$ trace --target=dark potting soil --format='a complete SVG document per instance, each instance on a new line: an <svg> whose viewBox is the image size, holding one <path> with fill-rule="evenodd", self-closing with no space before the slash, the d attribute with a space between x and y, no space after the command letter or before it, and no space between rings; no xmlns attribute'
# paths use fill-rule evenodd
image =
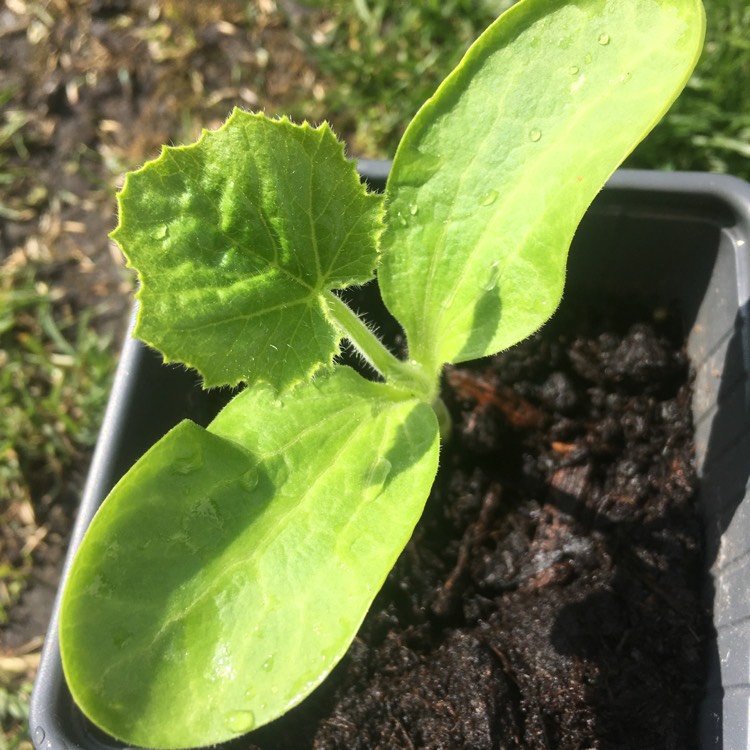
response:
<svg viewBox="0 0 750 750"><path fill-rule="evenodd" d="M282 719L240 741L244 748L354 750L548 748L686 749L695 746L697 709L704 679L704 647L712 622L701 598L702 545L695 500L689 367L679 326L665 310L645 310L634 324L632 311L589 309L567 304L540 333L500 356L446 372L445 400L454 418L454 436L442 452L440 473L424 515L344 660L312 696Z"/></svg>

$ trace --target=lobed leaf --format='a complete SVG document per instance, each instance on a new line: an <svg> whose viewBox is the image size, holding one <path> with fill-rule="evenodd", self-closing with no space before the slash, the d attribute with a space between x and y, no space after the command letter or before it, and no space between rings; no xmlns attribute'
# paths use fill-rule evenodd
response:
<svg viewBox="0 0 750 750"><path fill-rule="evenodd" d="M173 748L213 744L245 732L284 713L317 686L345 653L372 601L419 519L437 469L438 433L436 417L428 405L400 396L387 386L366 381L348 368L336 367L332 373L287 393L281 402L269 386L246 389L225 408L207 430L185 421L154 446L115 488L94 519L79 550L63 595L60 630L65 675L75 700L95 723L117 738L140 746Z"/></svg>
<svg viewBox="0 0 750 750"><path fill-rule="evenodd" d="M471 48L464 59L412 121L398 149L387 186L387 228L384 235L379 281L385 302L407 331L410 356L435 372L444 362L457 362L489 355L512 345L537 329L554 312L562 293L567 252L575 230L587 207L616 167L658 121L686 83L701 51L704 29L703 9L699 0L522 0L497 20Z"/></svg>
<svg viewBox="0 0 750 750"><path fill-rule="evenodd" d="M161 351L167 361L179 361L199 370L207 386L263 381L282 389L310 377L314 371L330 366L339 349L341 334L328 318L325 292L370 280L377 262L377 242L381 224L381 199L361 185L354 164L346 160L342 147L326 124L316 128L236 110L220 130L204 134L196 145L164 149L160 157L128 176L119 198L120 224L112 235L140 277L140 309L135 335Z"/></svg>

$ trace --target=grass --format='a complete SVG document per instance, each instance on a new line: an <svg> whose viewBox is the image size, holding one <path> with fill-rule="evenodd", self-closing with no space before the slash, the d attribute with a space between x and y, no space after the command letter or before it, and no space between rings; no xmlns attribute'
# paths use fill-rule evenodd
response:
<svg viewBox="0 0 750 750"><path fill-rule="evenodd" d="M327 118L355 154L372 158L392 158L404 129L424 101L433 94L440 82L459 61L474 39L503 11L513 4L513 0L425 0L419 3L404 3L397 0L349 0L309 1L305 5L322 10L298 22L298 33L309 55L323 75L325 81L316 92L318 101L311 104L319 119Z"/></svg>
<svg viewBox="0 0 750 750"><path fill-rule="evenodd" d="M108 338L97 333L89 323L91 315L85 310L80 316L64 304L65 292L36 279L41 269L25 266L19 269L7 268L0 273L0 412L3 418L0 430L0 496L25 501L32 498L31 476L37 488L52 488L68 467L80 458L81 452L94 443L113 365L113 358Z"/></svg>
<svg viewBox="0 0 750 750"><path fill-rule="evenodd" d="M459 59L472 40L501 12L514 3L510 0L450 0L408 4L393 0L333 0L329 2L307 0L306 7L327 9L315 17L315 28L298 23L308 52L326 78L313 111L326 115L356 154L376 158L392 158L404 128L420 106ZM750 180L750 33L750 7L745 0L704 0L708 18L705 50L689 86L664 120L636 151L626 166L656 169L697 170L730 173Z"/></svg>
<svg viewBox="0 0 750 750"><path fill-rule="evenodd" d="M26 726L28 719L30 694L31 696L32 683L26 676L6 684L0 683L0 726L3 730L0 734L0 750L31 750L32 746Z"/></svg>
<svg viewBox="0 0 750 750"><path fill-rule="evenodd" d="M667 116L637 150L629 162L629 166L718 172L732 174L750 181L750 87L746 84L750 77L750 7L745 0L704 0L707 16L707 35L703 54L695 72L686 89Z"/></svg>
<svg viewBox="0 0 750 750"><path fill-rule="evenodd" d="M115 361L110 341L89 325L89 315L76 316L64 303L64 292L36 279L41 270L25 266L20 269L4 268L0 274L0 523L3 557L0 563L0 624L8 624L10 612L28 585L50 529L46 518L55 504L76 493L74 469L79 466L95 440ZM30 747L26 725L31 682L41 643L35 643L0 657L0 750Z"/></svg>
<svg viewBox="0 0 750 750"><path fill-rule="evenodd" d="M44 561L50 534L56 536L48 517L59 515L61 502L70 505L79 487L78 473L96 437L115 362L111 339L92 326L93 310L81 310L60 275L61 261L42 252L42 243L32 240L4 255L0 269L0 553L0 626L8 626L12 611L32 579L35 566ZM28 225L40 218L39 204L47 200L47 191L28 163L31 145L26 128L33 116L19 105L15 87L0 91L0 105L6 105L0 120L0 220ZM15 648L0 650L0 750L30 749L27 723L29 697L42 641L34 639Z"/></svg>

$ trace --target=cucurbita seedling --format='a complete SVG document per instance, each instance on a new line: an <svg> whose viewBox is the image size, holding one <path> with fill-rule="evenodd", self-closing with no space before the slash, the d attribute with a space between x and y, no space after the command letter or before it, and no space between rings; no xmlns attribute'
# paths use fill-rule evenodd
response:
<svg viewBox="0 0 750 750"><path fill-rule="evenodd" d="M346 651L376 594L419 519L437 470L443 409L437 392L442 366L494 354L529 335L549 318L561 299L568 248L583 213L612 172L661 117L686 83L701 51L705 19L700 0L521 0L489 27L410 124L398 149L384 196L368 193L331 130L236 110L221 128L188 147L165 148L159 158L128 176L119 198L120 222L113 236L140 277L137 335L172 360L198 369L207 387L246 384L206 429L185 420L154 445L119 482L96 515L76 556L64 590L59 633L66 679L81 710L104 731L128 743L155 748L180 748L217 743L265 724L297 704L321 682ZM380 342L369 324L346 304L339 291L375 278L385 303L404 329L409 354L401 360ZM346 340L380 377L369 381L336 359Z"/></svg>

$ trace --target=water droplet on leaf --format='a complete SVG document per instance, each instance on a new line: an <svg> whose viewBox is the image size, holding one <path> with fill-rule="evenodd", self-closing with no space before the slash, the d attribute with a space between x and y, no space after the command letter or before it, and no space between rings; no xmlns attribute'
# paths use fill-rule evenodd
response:
<svg viewBox="0 0 750 750"><path fill-rule="evenodd" d="M419 208L416 204L412 204L409 209L412 216L415 216L418 212Z"/></svg>
<svg viewBox="0 0 750 750"><path fill-rule="evenodd" d="M39 726L34 729L34 739L37 745L41 745L44 741L45 737L45 732L41 726Z"/></svg>
<svg viewBox="0 0 750 750"><path fill-rule="evenodd" d="M259 480L259 471L254 467L247 471L240 477L239 482L242 488L246 491L251 492L257 487Z"/></svg>
<svg viewBox="0 0 750 750"><path fill-rule="evenodd" d="M529 137L532 142L538 142L542 136L542 132L538 128L534 128L529 132Z"/></svg>
<svg viewBox="0 0 750 750"><path fill-rule="evenodd" d="M269 672L273 669L274 663L274 658L273 656L269 656L263 664L262 667L263 671Z"/></svg>
<svg viewBox="0 0 750 750"><path fill-rule="evenodd" d="M570 75L576 75L580 72L580 68L576 65L572 65L571 67L570 65L569 71L568 71Z"/></svg>
<svg viewBox="0 0 750 750"><path fill-rule="evenodd" d="M402 212L398 212L397 216L400 224L405 227L407 224L406 218L400 213Z"/></svg>
<svg viewBox="0 0 750 750"><path fill-rule="evenodd" d="M166 239L169 235L169 229L167 225L159 227L154 231L153 238L157 240L161 240Z"/></svg>
<svg viewBox="0 0 750 750"><path fill-rule="evenodd" d="M488 206L494 203L499 195L497 190L491 189L485 193L480 202L480 205L484 206Z"/></svg>
<svg viewBox="0 0 750 750"><path fill-rule="evenodd" d="M226 725L230 732L237 734L243 734L252 730L255 725L255 717L253 712L244 710L230 713L226 715Z"/></svg>
<svg viewBox="0 0 750 750"><path fill-rule="evenodd" d="M223 253L220 259L219 264L221 268L229 268L233 266L236 262L237 258L237 252L231 248Z"/></svg>
<svg viewBox="0 0 750 750"><path fill-rule="evenodd" d="M494 261L490 266L490 273L489 277L487 281L483 286L484 291L491 291L496 288L499 281L500 276L499 261Z"/></svg>
<svg viewBox="0 0 750 750"><path fill-rule="evenodd" d="M387 477L391 470L392 466L391 462L387 459L380 456L372 466L369 473L369 485L381 485L386 481Z"/></svg>
<svg viewBox="0 0 750 750"><path fill-rule="evenodd" d="M603 46L609 45L610 41L610 37L608 33L605 32L601 34L600 35L598 39L598 43Z"/></svg>
<svg viewBox="0 0 750 750"><path fill-rule="evenodd" d="M191 473L195 471L199 468L199 464L195 462L188 460L181 460L176 462L171 466L174 472L180 475L186 475Z"/></svg>
<svg viewBox="0 0 750 750"><path fill-rule="evenodd" d="M587 53L584 58L584 62L589 65L592 61L593 57L591 53Z"/></svg>
<svg viewBox="0 0 750 750"><path fill-rule="evenodd" d="M203 464L202 454L200 448L196 447L193 450L176 458L172 464L171 468L174 473L181 475L186 475L194 472L201 468Z"/></svg>

